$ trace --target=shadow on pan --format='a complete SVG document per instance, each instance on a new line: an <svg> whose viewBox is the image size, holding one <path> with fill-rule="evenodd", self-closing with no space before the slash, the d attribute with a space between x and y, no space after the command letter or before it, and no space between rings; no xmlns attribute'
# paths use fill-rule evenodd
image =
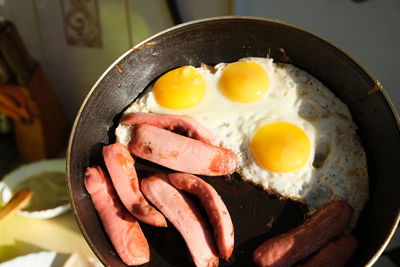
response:
<svg viewBox="0 0 400 267"><path fill-rule="evenodd" d="M248 56L264 57L268 55L281 62L289 62L313 75L334 92L349 108L358 127L358 132L367 153L370 179L370 198L354 231L361 245L352 260L352 266L371 265L384 249L398 222L400 198L398 197L400 165L398 154L400 150L400 135L398 118L394 109L382 87L369 73L347 54L325 40L300 28L273 20L245 17L219 17L182 24L154 36L140 44L117 60L96 83L88 95L77 116L71 135L67 157L67 169L69 193L75 215L82 232L90 246L106 266L125 266L116 254L102 227L83 184L83 170L89 165L103 165L100 150L101 146L114 141L113 130L121 113L143 90L152 81L166 71L184 65L215 64L221 62L230 62ZM255 187L242 182L236 177L227 180L223 177L219 181L212 177L210 181L222 196L230 211L235 225L236 245L234 254L229 263L221 260L221 265L242 266L252 265L251 252L266 238L286 231L303 220L303 207L291 201L278 200ZM151 262L145 266L185 266L190 264L188 257L181 252L186 247L176 230L171 227L165 231L142 225L151 246ZM268 220L275 222L268 227Z"/></svg>

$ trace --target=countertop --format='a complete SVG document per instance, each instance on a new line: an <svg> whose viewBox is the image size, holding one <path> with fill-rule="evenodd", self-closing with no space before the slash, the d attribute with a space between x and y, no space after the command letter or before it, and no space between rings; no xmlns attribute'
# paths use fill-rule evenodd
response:
<svg viewBox="0 0 400 267"><path fill-rule="evenodd" d="M75 252L79 252L88 257L96 257L86 242L76 222L72 211L69 211L57 217L49 219L34 219L21 216L17 214L2 223L0 227L0 262L6 261L18 256L41 251L54 251L67 254Z"/></svg>

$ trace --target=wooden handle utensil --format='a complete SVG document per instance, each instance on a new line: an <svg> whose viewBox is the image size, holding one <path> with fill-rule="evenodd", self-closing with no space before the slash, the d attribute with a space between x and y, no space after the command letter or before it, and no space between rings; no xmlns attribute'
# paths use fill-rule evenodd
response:
<svg viewBox="0 0 400 267"><path fill-rule="evenodd" d="M33 193L31 190L27 189L23 189L15 194L5 206L1 209L0 210L0 224L3 222L12 215L23 208L28 204L32 197Z"/></svg>

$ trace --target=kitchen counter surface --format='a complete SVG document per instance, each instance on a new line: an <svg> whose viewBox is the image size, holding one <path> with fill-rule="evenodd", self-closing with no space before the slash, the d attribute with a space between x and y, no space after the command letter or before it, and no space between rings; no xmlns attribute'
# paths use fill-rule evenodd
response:
<svg viewBox="0 0 400 267"><path fill-rule="evenodd" d="M57 217L49 219L36 219L24 217L17 214L2 223L0 230L0 262L6 261L18 256L41 251L55 251L59 253L67 254L75 252L79 252L88 257L96 257L86 242L76 222L72 211L69 211Z"/></svg>

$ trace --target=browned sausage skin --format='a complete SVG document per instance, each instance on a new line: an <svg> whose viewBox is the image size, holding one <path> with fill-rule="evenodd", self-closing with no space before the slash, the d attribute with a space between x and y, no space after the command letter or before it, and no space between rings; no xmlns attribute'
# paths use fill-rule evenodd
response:
<svg viewBox="0 0 400 267"><path fill-rule="evenodd" d="M324 207L315 213L310 217L301 225L285 233L267 240L256 249L253 254L253 261L259 266L290 266L306 257L317 250L325 244L332 238L344 232L347 227L352 215L352 208L346 201L335 201Z"/></svg>
<svg viewBox="0 0 400 267"><path fill-rule="evenodd" d="M221 198L212 186L200 178L186 173L176 173L168 175L168 179L175 187L179 189L195 195L199 198L208 215L214 231L214 236L218 249L220 258L229 259L232 253L234 246L234 233L233 224L229 213L224 203Z"/></svg>
<svg viewBox="0 0 400 267"><path fill-rule="evenodd" d="M146 197L148 199L157 207L182 235L187 245L193 260L196 266L201 266L210 267L218 265L218 258L215 252L215 248L210 230L199 212L189 198L169 183L166 175L162 174L155 174L147 178L141 180L142 191Z"/></svg>
<svg viewBox="0 0 400 267"><path fill-rule="evenodd" d="M216 136L210 131L204 127L193 118L183 115L168 115L164 114L146 113L138 112L129 114L122 118L121 124L127 126L139 124L146 124L169 130L175 132L183 133L185 135L191 138L199 140L203 142L215 145L217 140Z"/></svg>
<svg viewBox="0 0 400 267"><path fill-rule="evenodd" d="M114 186L120 199L129 212L142 222L155 226L166 227L167 225L166 221L163 215L147 203L140 190L138 179L134 165L134 160L125 146L116 142L115 144L108 145L103 147L103 157Z"/></svg>
<svg viewBox="0 0 400 267"><path fill-rule="evenodd" d="M128 148L131 153L139 157L169 168L178 171L194 174L199 174L211 176L225 175L235 172L237 165L237 158L235 154L232 150L215 146L196 140L183 136L174 133L154 126L143 124L139 124L134 127L131 140L129 143Z"/></svg>
<svg viewBox="0 0 400 267"><path fill-rule="evenodd" d="M337 267L341 267L345 266L352 256L356 250L358 246L358 240L353 236L344 234L335 239L331 241L319 250L303 263L298 267L318 267L322 266Z"/></svg>
<svg viewBox="0 0 400 267"><path fill-rule="evenodd" d="M113 187L111 182L100 167L88 167L85 172L84 184L91 197L94 206L101 220L106 232L110 239L115 249L122 261L128 265L140 265L149 262L150 256L149 246L137 220L123 207Z"/></svg>

